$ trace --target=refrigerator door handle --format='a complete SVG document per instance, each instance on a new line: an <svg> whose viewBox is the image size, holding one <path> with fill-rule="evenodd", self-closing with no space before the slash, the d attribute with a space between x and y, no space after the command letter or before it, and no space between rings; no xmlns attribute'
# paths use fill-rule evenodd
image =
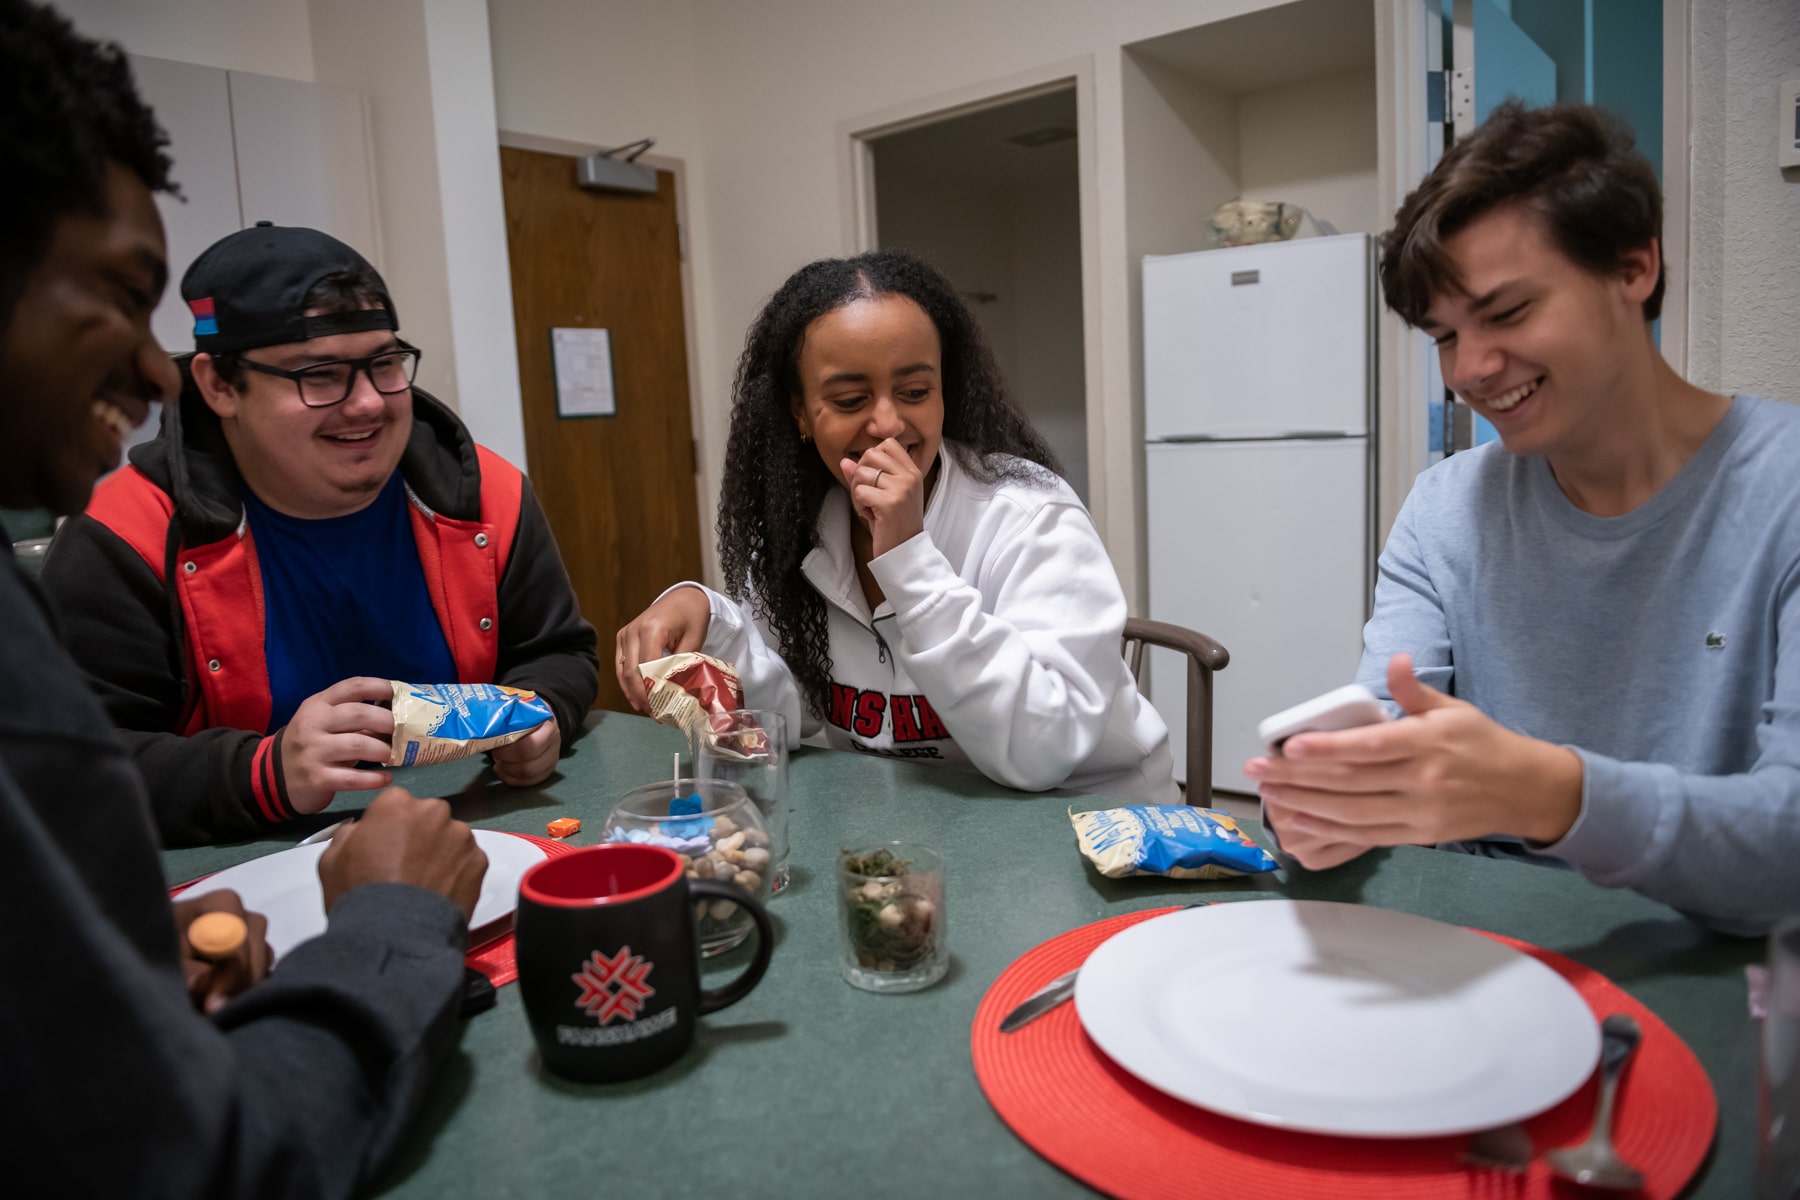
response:
<svg viewBox="0 0 1800 1200"><path fill-rule="evenodd" d="M1362 431L1328 430L1298 430L1263 434L1229 435L1201 434L1189 434L1169 435L1146 439L1150 444L1191 444L1237 442L1262 442L1312 440L1338 440L1362 438L1368 436Z"/></svg>

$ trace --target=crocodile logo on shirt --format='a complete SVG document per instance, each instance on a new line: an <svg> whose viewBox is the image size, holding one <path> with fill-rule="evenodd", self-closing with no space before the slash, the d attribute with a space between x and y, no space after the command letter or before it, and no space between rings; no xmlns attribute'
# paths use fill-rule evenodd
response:
<svg viewBox="0 0 1800 1200"><path fill-rule="evenodd" d="M1725 635L1716 631L1710 631L1705 635L1704 644L1708 650L1721 650L1725 648Z"/></svg>

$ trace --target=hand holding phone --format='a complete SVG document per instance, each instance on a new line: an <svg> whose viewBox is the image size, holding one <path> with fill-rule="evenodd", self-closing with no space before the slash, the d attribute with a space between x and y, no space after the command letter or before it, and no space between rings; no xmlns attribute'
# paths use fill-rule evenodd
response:
<svg viewBox="0 0 1800 1200"><path fill-rule="evenodd" d="M1362 685L1352 684L1334 690L1275 714L1258 724L1258 736L1273 755L1280 755L1283 743L1290 737L1307 732L1330 732L1391 720L1387 707Z"/></svg>

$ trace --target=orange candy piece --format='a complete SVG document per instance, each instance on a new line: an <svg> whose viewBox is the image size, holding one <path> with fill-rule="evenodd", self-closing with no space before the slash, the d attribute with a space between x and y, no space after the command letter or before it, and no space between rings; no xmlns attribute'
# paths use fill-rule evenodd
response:
<svg viewBox="0 0 1800 1200"><path fill-rule="evenodd" d="M550 821L547 825L547 832L550 837L558 839L570 836L580 831L581 823L578 819L566 817Z"/></svg>

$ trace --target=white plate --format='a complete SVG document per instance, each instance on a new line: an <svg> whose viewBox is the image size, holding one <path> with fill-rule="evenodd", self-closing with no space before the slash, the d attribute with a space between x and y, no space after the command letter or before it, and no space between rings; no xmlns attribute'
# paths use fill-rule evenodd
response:
<svg viewBox="0 0 1800 1200"><path fill-rule="evenodd" d="M237 890L247 910L263 913L268 919L267 940L278 960L299 944L324 932L327 924L317 865L328 843L296 847L228 868L208 877L176 898L185 899L224 889ZM547 857L544 850L521 837L494 831L474 830L475 839L488 858L489 864L470 926L475 930L511 915L516 907L520 878L526 869Z"/></svg>
<svg viewBox="0 0 1800 1200"><path fill-rule="evenodd" d="M1600 1035L1594 1014L1570 984L1541 962L1483 936L1436 921L1372 907L1312 901L1244 901L1185 910L1140 923L1112 937L1093 952L1080 970L1074 999L1083 1028L1104 1053L1142 1081L1189 1103L1251 1122L1318 1133L1376 1137L1412 1137L1462 1133L1528 1118L1561 1102L1589 1077L1599 1056Z"/></svg>

